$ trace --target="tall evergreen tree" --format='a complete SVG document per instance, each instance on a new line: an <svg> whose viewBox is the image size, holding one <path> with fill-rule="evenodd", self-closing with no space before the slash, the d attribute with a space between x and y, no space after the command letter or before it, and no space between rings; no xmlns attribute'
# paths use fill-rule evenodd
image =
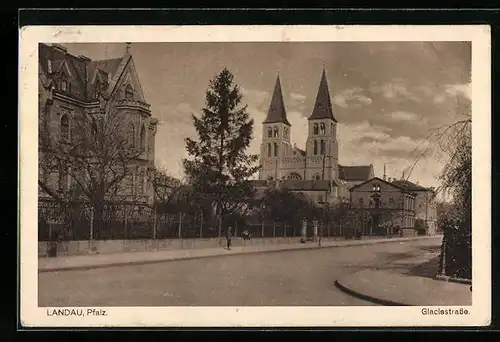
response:
<svg viewBox="0 0 500 342"><path fill-rule="evenodd" d="M225 214L236 213L245 207L248 201L253 195L253 189L248 179L259 170L255 163L258 159L258 155L250 155L246 153L253 136L253 120L249 116L246 105L242 105L242 95L238 86L233 83L234 75L225 67L216 77L209 82L209 87L206 93L205 107L203 108L201 117L191 116L199 139L186 138L186 148L190 157L183 160L186 176L197 193L212 200L217 215L220 235L221 231L221 221Z"/></svg>

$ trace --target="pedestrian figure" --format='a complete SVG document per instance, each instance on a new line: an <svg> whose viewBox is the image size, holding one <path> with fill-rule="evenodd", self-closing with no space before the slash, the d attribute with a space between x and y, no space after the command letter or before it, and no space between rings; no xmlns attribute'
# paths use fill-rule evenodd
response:
<svg viewBox="0 0 500 342"><path fill-rule="evenodd" d="M231 233L232 228L233 227L229 226L226 234L227 245L227 249L229 250L231 249L231 245L232 231Z"/></svg>

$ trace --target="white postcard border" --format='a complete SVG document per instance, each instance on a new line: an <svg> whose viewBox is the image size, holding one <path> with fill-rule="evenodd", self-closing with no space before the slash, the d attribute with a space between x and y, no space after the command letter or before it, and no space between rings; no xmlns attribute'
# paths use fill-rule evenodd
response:
<svg viewBox="0 0 500 342"><path fill-rule="evenodd" d="M19 97L20 219L20 323L26 327L118 327L122 326L147 327L280 326L453 326L476 326L489 324L491 315L491 91L490 27L486 25L394 26L367 26L57 26L25 26L20 31ZM472 127L473 145L473 305L469 307L442 307L442 309L467 309L469 315L422 315L422 307L136 307L100 308L107 311L107 316L47 316L47 308L38 307L37 181L38 173L38 110L38 43L99 42L126 42L164 42L323 41L472 41L472 110L474 123Z"/></svg>

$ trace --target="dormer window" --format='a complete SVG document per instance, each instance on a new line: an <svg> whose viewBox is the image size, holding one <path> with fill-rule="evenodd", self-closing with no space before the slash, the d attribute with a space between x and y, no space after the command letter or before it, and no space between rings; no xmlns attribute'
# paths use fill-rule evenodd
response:
<svg viewBox="0 0 500 342"><path fill-rule="evenodd" d="M133 98L133 90L131 86L130 85L130 84L126 86L125 91L125 98L128 100L132 100Z"/></svg>
<svg viewBox="0 0 500 342"><path fill-rule="evenodd" d="M61 91L63 92L67 92L68 90L68 84L67 80L63 78L62 80L61 78Z"/></svg>
<svg viewBox="0 0 500 342"><path fill-rule="evenodd" d="M325 134L325 125L326 124L322 123L320 125L320 134L323 135Z"/></svg>
<svg viewBox="0 0 500 342"><path fill-rule="evenodd" d="M313 133L314 135L318 135L318 125L316 122L313 127Z"/></svg>

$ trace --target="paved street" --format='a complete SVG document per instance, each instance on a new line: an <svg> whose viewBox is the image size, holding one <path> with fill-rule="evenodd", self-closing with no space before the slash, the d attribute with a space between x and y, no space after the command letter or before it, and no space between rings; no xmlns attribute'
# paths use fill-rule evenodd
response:
<svg viewBox="0 0 500 342"><path fill-rule="evenodd" d="M395 261L420 255L439 246L440 238L422 240L339 248L330 248L244 255L237 255L230 257L172 261L138 266L121 266L97 269L39 273L39 306L229 306L258 306L262 305L285 306L303 305L318 306L355 306L372 304L352 297L335 288L334 282L339 277L362 270L382 266L386 267Z"/></svg>

